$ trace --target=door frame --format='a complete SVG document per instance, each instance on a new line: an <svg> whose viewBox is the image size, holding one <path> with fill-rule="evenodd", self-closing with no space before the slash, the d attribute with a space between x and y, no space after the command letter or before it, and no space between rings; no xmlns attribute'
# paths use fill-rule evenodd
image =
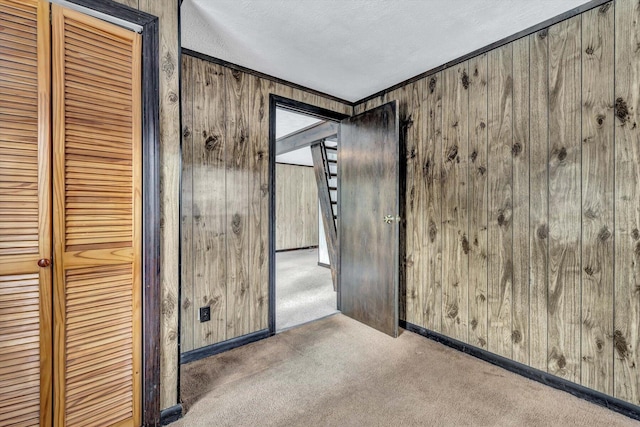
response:
<svg viewBox="0 0 640 427"><path fill-rule="evenodd" d="M276 165L276 108L280 108L291 111L313 116L321 119L339 121L351 116L337 112L270 93L269 101L269 214L269 278L268 295L269 299L268 308L268 323L269 335L275 335L276 331L275 315L276 307L276 255L275 225L276 181L275 171ZM340 289L338 285L337 292L337 302L340 302ZM339 188L339 178L338 176L338 190Z"/></svg>
<svg viewBox="0 0 640 427"><path fill-rule="evenodd" d="M95 0L67 0L68 2L142 27L142 82L141 86L142 122L142 158L143 162L142 181L142 251L142 397L142 425L156 426L160 424L160 316L161 310L160 297L161 293L160 282L160 177L159 173L160 155L159 102L159 19L153 15L127 7L113 1Z"/></svg>

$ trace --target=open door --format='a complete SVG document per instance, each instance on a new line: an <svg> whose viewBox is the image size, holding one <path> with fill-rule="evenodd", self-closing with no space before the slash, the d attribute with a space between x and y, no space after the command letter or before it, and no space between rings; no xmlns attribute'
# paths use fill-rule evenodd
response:
<svg viewBox="0 0 640 427"><path fill-rule="evenodd" d="M396 101L384 105L342 121L339 133L339 159L338 163L339 193L339 307L343 314L390 335L396 337L398 333L399 240L400 219L399 215L400 171L399 121Z"/></svg>

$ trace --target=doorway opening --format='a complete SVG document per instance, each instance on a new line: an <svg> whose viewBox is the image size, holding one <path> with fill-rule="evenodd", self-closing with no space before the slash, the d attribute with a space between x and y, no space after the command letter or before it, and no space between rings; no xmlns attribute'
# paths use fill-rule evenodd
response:
<svg viewBox="0 0 640 427"><path fill-rule="evenodd" d="M337 122L277 106L275 113L275 317L275 327L278 332L337 313L337 299L335 283L335 271L329 255L329 246L334 246L335 238L327 237L327 233L335 233L337 217ZM319 201L323 198L329 200L328 209L324 210Z"/></svg>

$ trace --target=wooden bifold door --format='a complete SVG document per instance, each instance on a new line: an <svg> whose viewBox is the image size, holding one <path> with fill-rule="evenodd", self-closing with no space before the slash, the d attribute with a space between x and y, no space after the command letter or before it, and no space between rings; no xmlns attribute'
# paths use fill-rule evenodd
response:
<svg viewBox="0 0 640 427"><path fill-rule="evenodd" d="M135 426L140 424L141 380L141 86L141 35L43 0L0 0L0 425L84 426L97 425Z"/></svg>

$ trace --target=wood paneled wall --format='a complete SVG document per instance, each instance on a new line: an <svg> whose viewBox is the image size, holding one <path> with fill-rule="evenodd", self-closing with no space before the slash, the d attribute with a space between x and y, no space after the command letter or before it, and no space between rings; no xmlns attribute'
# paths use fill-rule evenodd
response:
<svg viewBox="0 0 640 427"><path fill-rule="evenodd" d="M352 114L352 107L320 96L194 57L182 55L182 109L183 113L182 166L182 225L181 350L185 352L265 329L268 325L268 280L269 252L268 238L269 210L269 94L274 94L346 114ZM211 306L211 320L202 324L198 319L198 311L201 306Z"/></svg>
<svg viewBox="0 0 640 427"><path fill-rule="evenodd" d="M160 351L161 365L161 408L168 408L178 403L178 340L179 239L180 216L179 212L180 194L180 130L178 54L179 50L178 23L179 0L115 0L114 1L159 17L159 49L160 79L159 83L160 111L160 147L161 263L160 267L162 306L161 321L161 347Z"/></svg>
<svg viewBox="0 0 640 427"><path fill-rule="evenodd" d="M313 246L318 246L318 191L313 167L284 164L276 164L276 250L282 250L302 248Z"/></svg>
<svg viewBox="0 0 640 427"><path fill-rule="evenodd" d="M399 99L407 125L406 202L405 317L407 321L621 399L640 405L640 148L640 51L640 5L637 0L617 0L495 49L355 107L356 114L392 99Z"/></svg>

